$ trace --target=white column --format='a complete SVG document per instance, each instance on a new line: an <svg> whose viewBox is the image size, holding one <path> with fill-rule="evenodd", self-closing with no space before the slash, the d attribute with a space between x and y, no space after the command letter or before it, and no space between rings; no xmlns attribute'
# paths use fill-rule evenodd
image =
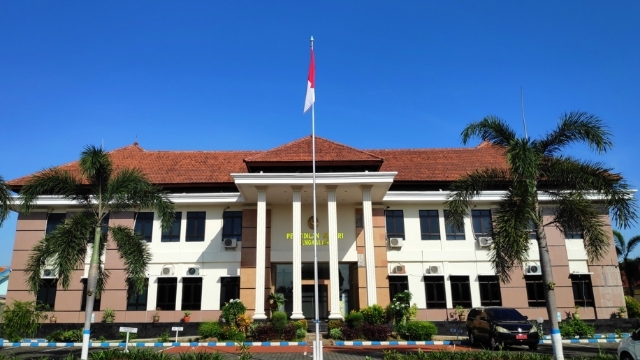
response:
<svg viewBox="0 0 640 360"><path fill-rule="evenodd" d="M337 224L336 197L336 185L326 185L328 205L328 221L329 243L330 286L330 312L329 319L344 319L341 313L340 304L339 269L338 262L338 247Z"/></svg>
<svg viewBox="0 0 640 360"><path fill-rule="evenodd" d="M367 301L368 307L377 303L376 281L373 236L372 206L371 199L371 185L363 185L361 187L363 203L363 220L364 232L365 252L366 272L367 294Z"/></svg>
<svg viewBox="0 0 640 360"><path fill-rule="evenodd" d="M291 319L303 319L304 317L302 311L301 280L301 221L301 194L302 186L292 186L292 191L293 195L292 202L292 207L293 217L292 215L293 233L292 245L293 253L293 307Z"/></svg>
<svg viewBox="0 0 640 360"><path fill-rule="evenodd" d="M264 320L267 318L264 310L265 298L264 294L265 286L265 265L266 231L266 193L267 187L256 187L257 191L257 224L256 247L256 265L255 310L253 317L253 320Z"/></svg>

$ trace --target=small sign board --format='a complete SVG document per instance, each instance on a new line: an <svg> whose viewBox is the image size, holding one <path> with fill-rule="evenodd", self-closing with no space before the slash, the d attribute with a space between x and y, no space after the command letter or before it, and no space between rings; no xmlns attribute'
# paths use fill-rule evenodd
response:
<svg viewBox="0 0 640 360"><path fill-rule="evenodd" d="M170 330L175 331L183 331L183 327L172 327L172 329Z"/></svg>
<svg viewBox="0 0 640 360"><path fill-rule="evenodd" d="M119 330L120 332L133 333L137 333L138 328L126 327L120 327Z"/></svg>

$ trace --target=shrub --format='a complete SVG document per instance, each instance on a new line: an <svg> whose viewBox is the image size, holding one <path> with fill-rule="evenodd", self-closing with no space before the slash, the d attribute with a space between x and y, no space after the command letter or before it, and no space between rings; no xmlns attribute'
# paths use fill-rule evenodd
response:
<svg viewBox="0 0 640 360"><path fill-rule="evenodd" d="M295 324L289 323L291 324L286 324L282 331L282 339L286 341L292 341L296 338L297 330L298 330Z"/></svg>
<svg viewBox="0 0 640 360"><path fill-rule="evenodd" d="M371 325L377 325L384 324L386 319L386 310L379 305L375 304L362 309L360 312L363 316L365 323Z"/></svg>
<svg viewBox="0 0 640 360"><path fill-rule="evenodd" d="M165 332L158 335L158 342L164 343L169 341L169 334L166 332Z"/></svg>
<svg viewBox="0 0 640 360"><path fill-rule="evenodd" d="M305 333L308 329L308 324L306 319L301 319L296 321L295 322L295 323L299 330L300 329L304 329L305 331Z"/></svg>
<svg viewBox="0 0 640 360"><path fill-rule="evenodd" d="M417 340L421 341L426 340L432 340L432 338L437 332L437 328L433 323L426 321L410 321L406 323L404 331L401 335L408 340Z"/></svg>
<svg viewBox="0 0 640 360"><path fill-rule="evenodd" d="M124 342L127 338L127 332L119 332L120 339ZM137 338L137 333L129 333L129 341L133 340L133 339Z"/></svg>
<svg viewBox="0 0 640 360"><path fill-rule="evenodd" d="M3 312L3 319L2 334L4 338L10 341L15 342L27 337L34 337L42 321L48 318L45 312L46 308L40 305L37 305L35 301L30 301L26 302L20 301L14 301L13 303L6 306Z"/></svg>
<svg viewBox="0 0 640 360"><path fill-rule="evenodd" d="M333 329L340 329L343 325L343 321L341 320L330 320L328 323L328 330L330 331Z"/></svg>
<svg viewBox="0 0 640 360"><path fill-rule="evenodd" d="M380 324L381 325L373 325L365 324L362 329L363 336L368 340L379 341L384 341L388 339L391 333L391 332L388 326Z"/></svg>
<svg viewBox="0 0 640 360"><path fill-rule="evenodd" d="M58 330L51 333L45 338L49 342L82 342L82 329L76 329L74 330L70 330L66 331Z"/></svg>
<svg viewBox="0 0 640 360"><path fill-rule="evenodd" d="M222 317L228 325L235 325L235 321L239 315L243 315L246 311L246 306L238 299L234 299L236 300L231 300L223 306L221 318Z"/></svg>
<svg viewBox="0 0 640 360"><path fill-rule="evenodd" d="M211 338L219 338L222 331L222 326L217 322L205 322L199 325L198 334L202 339Z"/></svg>
<svg viewBox="0 0 640 360"><path fill-rule="evenodd" d="M307 330L305 329L298 328L296 331L296 340L300 340L305 339L307 334Z"/></svg>
<svg viewBox="0 0 640 360"><path fill-rule="evenodd" d="M345 317L345 321L346 323L350 328L360 330L362 327L364 323L364 317L362 313L356 312L352 312L346 316Z"/></svg>
<svg viewBox="0 0 640 360"><path fill-rule="evenodd" d="M330 330L329 331L329 337L332 339L337 340L341 340L343 339L343 335L341 329L339 328L334 328Z"/></svg>
<svg viewBox="0 0 640 360"><path fill-rule="evenodd" d="M277 339L278 337L278 332L275 328L273 324L269 323L263 323L255 327L251 332L252 340L255 341L262 342Z"/></svg>
<svg viewBox="0 0 640 360"><path fill-rule="evenodd" d="M237 328L230 326L225 326L227 327L223 327L219 337L222 340L227 340L237 342L244 342L246 338L245 334L237 329Z"/></svg>
<svg viewBox="0 0 640 360"><path fill-rule="evenodd" d="M640 303L632 297L629 296L625 296L625 299L626 307L628 311L628 317L631 318L639 318L640 316Z"/></svg>
<svg viewBox="0 0 640 360"><path fill-rule="evenodd" d="M583 321L579 319L571 319L562 322L559 326L562 338L571 338L576 336L585 337L592 337L595 333L595 328L589 325Z"/></svg>
<svg viewBox="0 0 640 360"><path fill-rule="evenodd" d="M343 339L348 341L358 339L360 336L359 331L355 329L353 329L346 325L343 325L343 326L340 330L342 334Z"/></svg>
<svg viewBox="0 0 640 360"><path fill-rule="evenodd" d="M236 318L235 322L239 330L246 334L247 331L249 327L252 323L252 319L248 316L243 314L241 315L240 315Z"/></svg>
<svg viewBox="0 0 640 360"><path fill-rule="evenodd" d="M287 324L287 314L284 312L278 311L274 311L272 315L271 320L275 328L278 332L278 333L282 333L282 332Z"/></svg>

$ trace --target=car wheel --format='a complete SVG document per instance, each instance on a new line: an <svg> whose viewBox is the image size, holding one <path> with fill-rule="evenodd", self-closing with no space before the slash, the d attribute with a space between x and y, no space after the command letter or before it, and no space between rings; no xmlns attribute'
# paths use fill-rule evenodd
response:
<svg viewBox="0 0 640 360"><path fill-rule="evenodd" d="M469 341L471 345L476 345L477 341L477 340L474 335L472 330L469 330L468 335Z"/></svg>
<svg viewBox="0 0 640 360"><path fill-rule="evenodd" d="M499 350L502 346L502 344L496 341L495 337L493 336L491 336L490 339L490 349L493 350Z"/></svg>
<svg viewBox="0 0 640 360"><path fill-rule="evenodd" d="M528 346L531 351L536 351L538 348L538 344L532 344Z"/></svg>
<svg viewBox="0 0 640 360"><path fill-rule="evenodd" d="M620 355L620 360L634 360L632 356L630 356L632 355L626 352L625 352Z"/></svg>
<svg viewBox="0 0 640 360"><path fill-rule="evenodd" d="M620 355L620 360L634 360L632 356L630 356L632 355L626 352L625 352Z"/></svg>

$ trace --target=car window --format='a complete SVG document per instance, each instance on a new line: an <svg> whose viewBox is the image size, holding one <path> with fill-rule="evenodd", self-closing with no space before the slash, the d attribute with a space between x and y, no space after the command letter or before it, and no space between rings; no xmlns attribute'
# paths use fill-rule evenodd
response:
<svg viewBox="0 0 640 360"><path fill-rule="evenodd" d="M492 320L499 321L526 321L523 315L516 310L511 308L497 308L493 309L487 309L486 311L488 315Z"/></svg>

